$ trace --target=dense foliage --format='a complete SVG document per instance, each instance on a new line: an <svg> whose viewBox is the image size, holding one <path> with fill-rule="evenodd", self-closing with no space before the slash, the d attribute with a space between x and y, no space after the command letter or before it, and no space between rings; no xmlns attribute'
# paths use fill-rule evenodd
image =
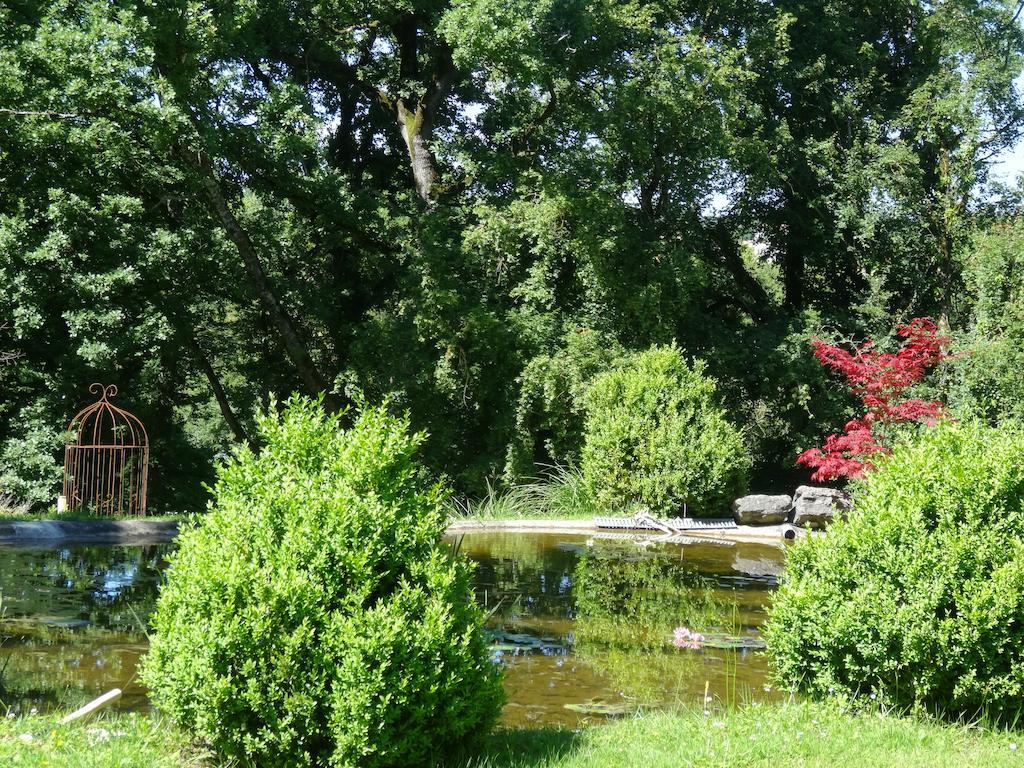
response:
<svg viewBox="0 0 1024 768"><path fill-rule="evenodd" d="M791 485L781 468L851 414L852 403L827 393L827 375L806 358L805 340L833 326L858 339L914 317L947 315L956 332L970 331L987 267L969 263L977 232L1004 221L1017 205L1008 196L995 208L986 187L993 158L1017 140L1024 118L1016 85L1024 45L1011 0L915 0L531 3L477 0L402 3L28 0L0 7L0 328L0 350L23 355L0 369L0 483L38 502L56 492L62 430L95 380L116 383L153 437L151 497L157 509L200 508L212 458L255 433L253 413L298 388L337 411L359 389L374 403L390 399L430 435L424 458L465 492L535 473L534 465L578 459L585 382L629 353L674 341L686 355L705 359L735 423L744 422L760 488ZM978 259L1003 257L981 244Z"/></svg>
<svg viewBox="0 0 1024 768"><path fill-rule="evenodd" d="M750 459L739 430L729 423L717 400L716 383L705 374L706 367L700 360L688 365L675 347L655 347L632 358L627 364L598 376L587 392L581 468L584 480L592 488L599 504L607 509L625 511L639 504L655 515L679 516L685 504L691 514L716 516L744 491Z"/></svg>
<svg viewBox="0 0 1024 768"><path fill-rule="evenodd" d="M865 414L846 423L842 432L827 437L823 448L806 449L797 458L797 463L813 468L812 481L827 481L838 477L859 478L873 465L873 455L887 453L889 436L894 426L914 422L932 423L945 413L940 401L909 397L908 390L921 381L929 369L947 359L948 338L940 334L936 325L930 318L917 318L895 330L904 343L895 353L878 350L871 339L855 345L852 350L816 338L812 343L814 354L823 365L843 375L850 390L861 402Z"/></svg>
<svg viewBox="0 0 1024 768"><path fill-rule="evenodd" d="M423 436L408 434L408 424L377 409L364 409L346 431L313 400L294 399L282 415L260 417L257 429L265 448L257 455L243 447L219 472L212 507L195 529L182 532L152 619L151 649L144 663L144 678L159 708L225 756L258 765L364 767L420 765L440 757L486 733L498 714L504 696L482 632L482 614L471 599L470 564L440 543L446 513L440 488L426 482L414 458Z"/></svg>
<svg viewBox="0 0 1024 768"><path fill-rule="evenodd" d="M878 699L901 708L920 706L951 716L983 714L1010 719L1019 718L1024 689L1024 432L1019 426L987 427L973 421L925 427L918 438L899 444L857 487L854 508L846 521L833 525L825 537L807 537L790 550L784 582L774 599L767 628L768 647L778 676L788 686L816 694Z"/></svg>
<svg viewBox="0 0 1024 768"><path fill-rule="evenodd" d="M1024 420L1024 325L1024 219L1015 217L1000 222L976 234L970 247L964 255L964 279L972 297L966 330L960 335L951 364L944 367L944 384L937 391L957 414L981 418L993 424L1006 419Z"/></svg>

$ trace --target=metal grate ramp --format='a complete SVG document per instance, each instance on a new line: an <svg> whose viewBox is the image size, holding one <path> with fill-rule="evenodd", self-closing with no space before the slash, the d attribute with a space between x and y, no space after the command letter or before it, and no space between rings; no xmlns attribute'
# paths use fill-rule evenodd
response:
<svg viewBox="0 0 1024 768"><path fill-rule="evenodd" d="M603 529L670 531L733 529L738 527L734 520L723 518L700 519L690 518L653 518L645 515L632 517L595 517L595 526Z"/></svg>

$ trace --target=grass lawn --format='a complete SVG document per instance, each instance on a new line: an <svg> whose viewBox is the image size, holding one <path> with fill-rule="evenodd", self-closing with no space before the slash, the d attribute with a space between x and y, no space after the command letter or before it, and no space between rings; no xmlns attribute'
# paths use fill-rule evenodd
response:
<svg viewBox="0 0 1024 768"><path fill-rule="evenodd" d="M207 760L204 753L189 746L178 730L164 720L141 715L110 715L84 722L62 726L57 723L59 717L0 718L0 767L11 768L206 768L217 765Z"/></svg>
<svg viewBox="0 0 1024 768"><path fill-rule="evenodd" d="M917 719L844 714L829 705L795 704L780 706L752 706L730 714L705 716L700 712L661 712L619 721L606 728L589 728L578 734L507 732L493 736L486 755L470 764L482 768L601 768L641 766L645 768L798 768L967 768L971 766L994 768L1024 765L1024 732L995 732L975 727L950 726Z"/></svg>
<svg viewBox="0 0 1024 768"><path fill-rule="evenodd" d="M867 715L847 715L828 705L798 704L779 706L753 706L731 714L705 716L699 711L654 713L577 731L500 731L490 737L483 753L458 768L752 768L972 768L998 768L1024 765L1024 732L999 732L977 727L944 725L925 720ZM119 715L62 727L52 719L40 717L4 720L0 726L0 766L15 768L214 768L217 764L187 744L181 734L166 722L142 716Z"/></svg>

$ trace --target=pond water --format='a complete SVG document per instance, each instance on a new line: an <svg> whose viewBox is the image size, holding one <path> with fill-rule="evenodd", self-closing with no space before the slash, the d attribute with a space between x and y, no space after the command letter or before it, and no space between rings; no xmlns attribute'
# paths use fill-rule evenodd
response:
<svg viewBox="0 0 1024 768"><path fill-rule="evenodd" d="M765 617L764 606L783 564L782 547L740 543L652 543L566 534L472 533L461 538L460 549L476 562L476 598L488 610L493 659L505 667L508 701L501 720L515 727L574 726L647 706L680 702L698 705L706 699L736 703L773 699L758 630ZM66 709L115 687L123 688L122 709L145 709L150 705L136 675L136 666L147 645L145 628L170 546L86 546L54 548L0 548L0 584L4 614L0 627L0 703L16 711ZM677 626L684 626L705 636L699 649L677 648L670 642Z"/></svg>

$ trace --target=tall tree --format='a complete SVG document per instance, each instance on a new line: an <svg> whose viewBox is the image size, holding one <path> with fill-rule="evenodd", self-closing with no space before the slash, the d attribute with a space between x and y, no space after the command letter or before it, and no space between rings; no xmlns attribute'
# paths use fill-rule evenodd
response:
<svg viewBox="0 0 1024 768"><path fill-rule="evenodd" d="M154 461L170 504L196 483L173 472L201 475L210 457L248 434L250 413L297 388L323 396L330 409L361 397L390 401L430 432L430 461L468 490L490 478L532 472L534 460L572 460L577 394L592 374L630 351L675 339L688 354L706 357L734 408L761 415L752 435L766 465L814 428L805 384L790 370L798 342L816 320L942 311L957 298L957 253L993 152L1010 143L1023 124L1014 79L1022 67L1018 4L997 0L717 3L665 0L577 3L447 0L359 3L348 1L169 0L161 3L34 0L0 7L0 310L25 358L6 371L0 427L0 477L27 478L19 488L40 499L52 488L60 429L92 379L118 379L156 431ZM766 245L762 253L743 244L752 237Z"/></svg>

